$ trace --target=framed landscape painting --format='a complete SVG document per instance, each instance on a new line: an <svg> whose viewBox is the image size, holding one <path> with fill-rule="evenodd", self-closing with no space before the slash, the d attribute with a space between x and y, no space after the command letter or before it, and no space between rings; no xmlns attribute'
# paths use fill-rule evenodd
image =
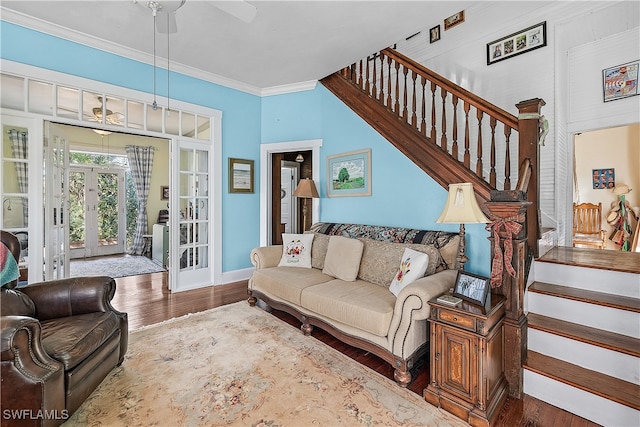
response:
<svg viewBox="0 0 640 427"><path fill-rule="evenodd" d="M356 151L329 156L327 158L327 193L328 197L360 196L371 196L371 149L365 149Z"/></svg>

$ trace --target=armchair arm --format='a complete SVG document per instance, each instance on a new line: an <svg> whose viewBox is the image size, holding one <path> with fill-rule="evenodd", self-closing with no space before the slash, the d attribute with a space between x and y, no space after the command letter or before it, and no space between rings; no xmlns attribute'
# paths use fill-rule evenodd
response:
<svg viewBox="0 0 640 427"><path fill-rule="evenodd" d="M457 270L446 270L418 279L404 288L397 297L389 334L394 354L407 357L420 346L427 336L426 324L430 313L430 308L428 301L447 292L450 288L454 287L457 274Z"/></svg>
<svg viewBox="0 0 640 427"><path fill-rule="evenodd" d="M39 322L34 318L23 316L2 316L0 320L1 336L1 369L2 378L1 399L3 412L7 410L31 410L35 412L41 410L61 416L65 416L65 393L63 365L49 356L45 351L41 342L41 331Z"/></svg>
<svg viewBox="0 0 640 427"><path fill-rule="evenodd" d="M116 286L114 278L105 276L97 276L93 277L80 277L63 279L31 284L20 289L32 299L36 307L36 317L40 320L44 320L96 312L115 311L110 303L115 294Z"/></svg>
<svg viewBox="0 0 640 427"><path fill-rule="evenodd" d="M257 247L252 250L250 256L252 264L258 269L262 269L277 266L282 256L283 245L272 245L274 246Z"/></svg>

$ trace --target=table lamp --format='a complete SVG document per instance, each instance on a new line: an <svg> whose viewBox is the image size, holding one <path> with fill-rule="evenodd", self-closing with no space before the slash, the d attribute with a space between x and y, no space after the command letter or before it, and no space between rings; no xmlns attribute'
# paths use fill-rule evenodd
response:
<svg viewBox="0 0 640 427"><path fill-rule="evenodd" d="M471 183L458 183L449 185L449 191L446 203L442 213L436 221L438 223L460 223L460 246L457 259L460 270L464 270L464 265L468 260L464 253L466 245L465 240L465 228L464 224L477 223L488 223L489 219L484 214L479 206Z"/></svg>

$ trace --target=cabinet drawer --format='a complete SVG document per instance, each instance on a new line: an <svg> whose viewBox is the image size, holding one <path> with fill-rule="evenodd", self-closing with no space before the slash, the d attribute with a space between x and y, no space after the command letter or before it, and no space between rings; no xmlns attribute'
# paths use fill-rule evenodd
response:
<svg viewBox="0 0 640 427"><path fill-rule="evenodd" d="M471 331L475 331L476 327L475 322L475 318L467 316L457 313L451 313L453 312L439 310L438 316L440 320L446 323L452 324Z"/></svg>

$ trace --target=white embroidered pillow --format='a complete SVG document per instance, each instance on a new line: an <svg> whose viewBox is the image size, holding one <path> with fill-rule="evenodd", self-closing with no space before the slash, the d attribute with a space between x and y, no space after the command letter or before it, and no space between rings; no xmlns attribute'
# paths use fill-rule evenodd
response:
<svg viewBox="0 0 640 427"><path fill-rule="evenodd" d="M424 276L429 262L429 257L427 254L407 248L404 251L401 262L400 267L389 288L390 291L397 297L402 289L414 281Z"/></svg>
<svg viewBox="0 0 640 427"><path fill-rule="evenodd" d="M285 233L282 235L283 243L283 250L282 257L278 265L279 266L294 267L311 268L311 251L314 234L289 234Z"/></svg>

